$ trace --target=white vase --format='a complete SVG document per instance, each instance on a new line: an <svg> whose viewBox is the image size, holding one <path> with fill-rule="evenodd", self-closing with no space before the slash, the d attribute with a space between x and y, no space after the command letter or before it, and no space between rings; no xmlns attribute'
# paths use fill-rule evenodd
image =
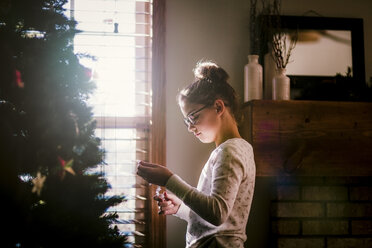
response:
<svg viewBox="0 0 372 248"><path fill-rule="evenodd" d="M268 53L264 55L264 99L272 99L272 85L273 79L276 74L276 66L275 62L272 57L271 52L268 52Z"/></svg>
<svg viewBox="0 0 372 248"><path fill-rule="evenodd" d="M272 84L272 99L275 100L290 100L290 79L286 74L286 69L284 68L278 68L277 73L273 79Z"/></svg>
<svg viewBox="0 0 372 248"><path fill-rule="evenodd" d="M245 65L244 70L244 102L249 101L255 99L262 99L263 94L262 73L263 75L262 68L262 67L258 62L259 55L248 55L248 64Z"/></svg>

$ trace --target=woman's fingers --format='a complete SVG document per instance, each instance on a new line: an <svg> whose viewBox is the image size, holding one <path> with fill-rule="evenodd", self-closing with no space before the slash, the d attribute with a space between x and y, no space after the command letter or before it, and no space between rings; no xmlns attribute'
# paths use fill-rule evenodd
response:
<svg viewBox="0 0 372 248"><path fill-rule="evenodd" d="M150 173L152 169L147 167L139 166L137 172L137 174L142 175L147 174L145 173Z"/></svg>
<svg viewBox="0 0 372 248"><path fill-rule="evenodd" d="M147 181L150 183L156 184L160 186L164 186L168 180L173 174L170 170L165 167L160 165L148 163L143 161L139 161L138 164L137 171L137 175L138 175L142 177Z"/></svg>
<svg viewBox="0 0 372 248"><path fill-rule="evenodd" d="M156 195L152 198L155 200L159 202L164 200L165 199L159 196L160 195Z"/></svg>
<svg viewBox="0 0 372 248"><path fill-rule="evenodd" d="M146 180L147 180L146 177L147 174L146 171L145 171L142 169L138 168L137 173L137 175L145 179Z"/></svg>
<svg viewBox="0 0 372 248"><path fill-rule="evenodd" d="M163 207L167 207L173 204L171 201L159 201L158 204L158 206Z"/></svg>
<svg viewBox="0 0 372 248"><path fill-rule="evenodd" d="M159 206L159 214L165 214L165 215L169 214L173 214L174 212L175 205L172 203L169 204L171 205L163 206Z"/></svg>
<svg viewBox="0 0 372 248"><path fill-rule="evenodd" d="M164 198L167 200L173 201L177 199L178 199L175 195L171 193L172 194L168 194L165 190L164 194Z"/></svg>
<svg viewBox="0 0 372 248"><path fill-rule="evenodd" d="M140 166L149 167L155 167L159 166L159 165L147 162L141 160L141 161L138 162L139 167Z"/></svg>
<svg viewBox="0 0 372 248"><path fill-rule="evenodd" d="M159 212L157 213L166 215L170 214L173 214L174 212L175 205L173 203L170 199L162 198L156 195L152 198L157 201L158 201L157 205L158 203ZM166 192L164 192L164 197L166 194Z"/></svg>
<svg viewBox="0 0 372 248"><path fill-rule="evenodd" d="M154 197L155 200L159 199L158 201L159 213L160 214L169 215L177 213L178 210L181 202L176 196L172 194L168 194L167 192L164 192L164 198L160 201L160 198Z"/></svg>
<svg viewBox="0 0 372 248"><path fill-rule="evenodd" d="M139 165L137 169L137 175L141 176L142 177L146 180L148 181L148 175L149 177L152 173L153 174L154 167L145 166L143 165Z"/></svg>

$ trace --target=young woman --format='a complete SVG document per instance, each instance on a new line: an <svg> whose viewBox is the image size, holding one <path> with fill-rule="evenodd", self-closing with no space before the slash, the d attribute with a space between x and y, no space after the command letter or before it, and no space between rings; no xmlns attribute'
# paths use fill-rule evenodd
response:
<svg viewBox="0 0 372 248"><path fill-rule="evenodd" d="M186 247L198 248L203 247L230 247L238 248L243 247L246 239L245 230L250 210L254 190L255 178L255 166L252 146L240 136L237 125L238 101L235 91L227 82L228 74L216 64L211 62L204 62L198 64L194 71L196 80L178 94L178 102L189 132L193 133L202 143L209 143L214 142L216 146L205 165L200 176L197 188L192 187L165 167L141 161L138 166L138 175L151 183L166 187L171 193L165 193L163 197L153 197L157 201L162 214L168 215L173 214L187 221L188 223L186 239Z"/></svg>

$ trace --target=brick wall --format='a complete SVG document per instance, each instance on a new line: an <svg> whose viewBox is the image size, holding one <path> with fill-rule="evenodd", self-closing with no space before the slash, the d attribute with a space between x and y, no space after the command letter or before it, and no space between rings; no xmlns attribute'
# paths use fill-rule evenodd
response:
<svg viewBox="0 0 372 248"><path fill-rule="evenodd" d="M286 248L372 248L372 177L288 177L276 177L270 208L271 242L273 247Z"/></svg>

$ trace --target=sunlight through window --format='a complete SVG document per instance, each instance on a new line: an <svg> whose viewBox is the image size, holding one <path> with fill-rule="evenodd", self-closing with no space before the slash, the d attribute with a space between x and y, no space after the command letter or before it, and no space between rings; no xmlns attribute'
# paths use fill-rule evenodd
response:
<svg viewBox="0 0 372 248"><path fill-rule="evenodd" d="M122 195L127 201L120 205L108 210L119 213L117 224L123 234L129 235L133 247L141 247L144 242L145 229L145 199L147 187L141 178L135 176L136 160L148 160L149 132L151 109L151 23L152 1L120 0L71 0L66 6L68 14L78 22L76 29L81 31L74 36L74 53L79 54L87 54L93 57L81 57L80 63L92 70L92 78L95 82L97 88L88 103L93 107L93 113L97 121L96 135L101 138L102 147L105 151L105 164L101 168L112 188L107 195Z"/></svg>

